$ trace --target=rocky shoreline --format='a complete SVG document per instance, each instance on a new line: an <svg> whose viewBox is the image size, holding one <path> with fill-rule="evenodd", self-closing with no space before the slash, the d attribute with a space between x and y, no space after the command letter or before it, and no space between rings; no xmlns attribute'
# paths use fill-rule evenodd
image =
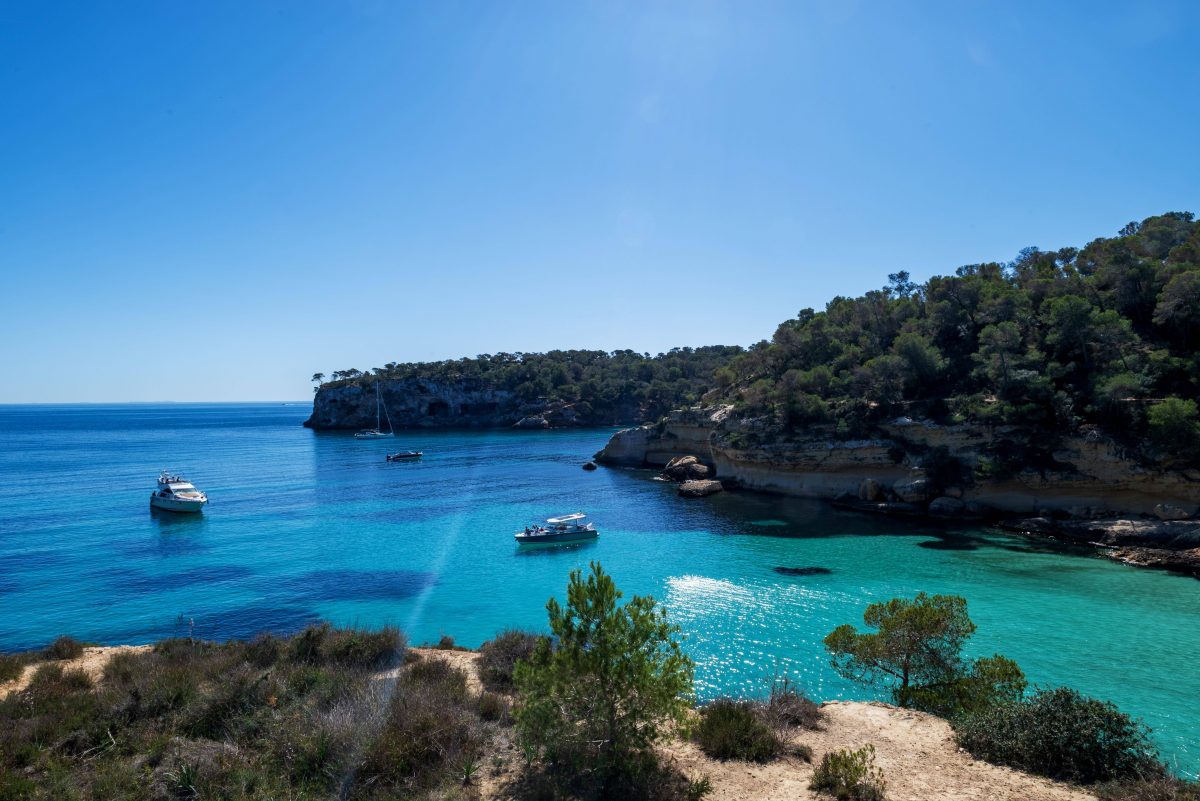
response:
<svg viewBox="0 0 1200 801"><path fill-rule="evenodd" d="M730 405L676 410L661 422L618 431L594 459L609 466L663 469L667 478L680 482L680 495L697 498L726 488L768 492L825 500L843 509L952 523L987 522L1014 531L1098 547L1105 556L1134 565L1164 569L1200 577L1200 471L1154 471L1126 457L1118 446L1091 429L1063 439L1054 453L1056 468L989 476L986 469L988 446L1007 432L968 425L945 426L926 421L901 418L883 426L882 436L869 439L837 439L832 432L815 429L785 438L763 438L762 425L736 418Z"/></svg>

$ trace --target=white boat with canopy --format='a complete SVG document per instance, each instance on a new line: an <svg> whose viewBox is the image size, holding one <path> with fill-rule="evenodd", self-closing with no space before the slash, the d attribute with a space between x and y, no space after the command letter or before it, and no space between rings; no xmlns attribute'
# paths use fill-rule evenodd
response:
<svg viewBox="0 0 1200 801"><path fill-rule="evenodd" d="M363 430L356 433L354 438L365 439L372 439L390 437L394 437L394 431L390 422L390 415L387 414L386 407L383 405L380 393L379 381L375 381L376 399L376 427L372 429ZM388 431L384 433L381 429L381 410L388 423Z"/></svg>
<svg viewBox="0 0 1200 801"><path fill-rule="evenodd" d="M548 518L544 524L534 524L515 534L515 538L519 544L548 544L580 542L598 537L598 532L592 523L587 521L586 513L578 512L576 513Z"/></svg>
<svg viewBox="0 0 1200 801"><path fill-rule="evenodd" d="M151 507L174 512L201 512L208 499L206 494L198 489L192 484L179 476L163 471L159 477L156 491L150 496L150 503Z"/></svg>

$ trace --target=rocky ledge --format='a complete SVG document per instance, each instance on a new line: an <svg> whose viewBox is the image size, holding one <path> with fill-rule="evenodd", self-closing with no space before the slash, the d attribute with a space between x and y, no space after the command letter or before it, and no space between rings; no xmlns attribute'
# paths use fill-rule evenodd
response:
<svg viewBox="0 0 1200 801"><path fill-rule="evenodd" d="M1168 568L1200 575L1200 519L1200 470L1153 470L1126 457L1121 448L1092 429L1062 438L1053 454L1054 468L1003 473L988 470L988 452L1011 431L968 425L944 425L901 417L882 427L879 436L866 439L841 439L831 430L816 428L779 437L760 421L738 419L730 406L679 409L658 423L618 431L595 457L597 462L610 465L661 469L672 480L822 499L856 511L952 521L995 521L1028 533L1102 545L1107 555L1135 564Z"/></svg>

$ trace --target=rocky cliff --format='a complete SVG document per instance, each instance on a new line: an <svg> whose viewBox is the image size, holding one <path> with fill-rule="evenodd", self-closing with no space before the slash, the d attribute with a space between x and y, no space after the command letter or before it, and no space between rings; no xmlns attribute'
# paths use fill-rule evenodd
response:
<svg viewBox="0 0 1200 801"><path fill-rule="evenodd" d="M489 388L477 382L465 381L452 382L415 379L380 379L378 383L386 417L382 424L386 428L388 419L396 429L431 428L487 428L510 427L525 429L540 429L561 427L629 424L644 419L636 406L618 409L615 418L598 419L588 411L586 405L543 400L524 401L511 391ZM320 430L358 430L376 426L376 395L373 381L322 385L315 395L312 414L304 426Z"/></svg>
<svg viewBox="0 0 1200 801"><path fill-rule="evenodd" d="M692 454L714 469L715 477L728 486L834 501L859 510L950 518L1014 519L1032 514L1043 519L1100 521L1080 530L1094 531L1125 517L1143 517L1143 524L1122 527L1122 547L1140 543L1153 548L1196 548L1191 538L1162 537L1166 521L1189 520L1200 510L1200 470L1152 470L1125 456L1119 446L1093 430L1062 438L1049 468L996 471L988 456L996 442L1013 432L970 425L947 426L903 417L882 427L877 438L840 440L831 430L817 428L785 437L769 434L767 425L737 418L730 406L678 410L659 423L617 432L595 458L604 464L640 467L661 467L674 458ZM1027 530L1058 535L1057 527L1030 525Z"/></svg>
<svg viewBox="0 0 1200 801"><path fill-rule="evenodd" d="M390 419L393 428L562 428L574 426L608 426L634 423L645 419L636 405L618 408L603 419L589 411L588 405L538 399L523 401L515 392L493 389L477 381L439 381L419 379L378 379L379 393L385 412L382 425L385 429ZM328 384L319 388L312 402L312 414L304 423L306 427L327 430L373 428L376 423L376 382L363 381L359 383Z"/></svg>

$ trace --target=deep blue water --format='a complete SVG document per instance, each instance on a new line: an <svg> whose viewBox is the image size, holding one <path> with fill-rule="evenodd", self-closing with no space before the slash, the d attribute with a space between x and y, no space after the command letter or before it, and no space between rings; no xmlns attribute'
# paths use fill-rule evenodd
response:
<svg viewBox="0 0 1200 801"><path fill-rule="evenodd" d="M569 570L599 559L627 593L654 594L686 633L703 695L761 693L771 675L787 671L821 699L871 697L830 671L819 640L840 622L859 623L866 603L921 591L963 594L980 629L971 646L978 655L999 651L1017 659L1035 683L1068 685L1112 701L1154 726L1165 756L1190 772L1200 767L1200 581L1123 566L1081 550L986 530L960 531L839 512L820 503L740 493L686 501L647 471L581 470L580 465L606 441L609 431L416 433L376 442L301 428L309 407L299 403L0 407L0 650L36 647L63 633L102 643L135 643L192 630L201 637L245 637L265 628L288 631L318 619L373 626L395 622L417 643L448 634L473 647L506 626L544 628L546 598L562 595ZM603 533L597 542L571 548L520 552L510 535L525 522L579 509L589 512ZM211 506L199 517L150 512L147 499L160 468L178 469L210 494ZM424 449L420 463L386 463L386 450ZM824 567L829 573L786 575L776 568Z"/></svg>

